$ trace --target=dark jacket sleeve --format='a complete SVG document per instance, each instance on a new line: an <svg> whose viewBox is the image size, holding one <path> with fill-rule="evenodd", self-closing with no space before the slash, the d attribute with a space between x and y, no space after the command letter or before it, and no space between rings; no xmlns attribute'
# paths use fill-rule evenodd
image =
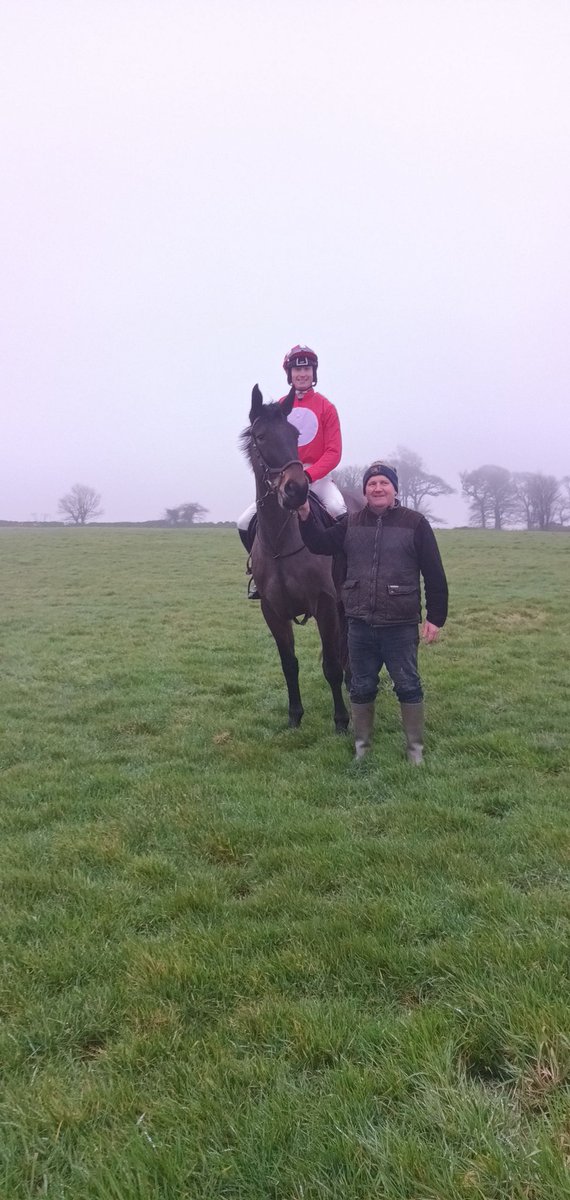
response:
<svg viewBox="0 0 570 1200"><path fill-rule="evenodd" d="M305 521L299 520L300 531L305 544L312 553L323 555L332 555L339 552L343 547L346 534L347 522L347 517L345 516L336 521L333 526L325 528L311 513Z"/></svg>
<svg viewBox="0 0 570 1200"><path fill-rule="evenodd" d="M448 610L448 585L438 545L432 529L428 521L424 517L416 529L414 539L420 569L424 582L427 621L441 628L446 621Z"/></svg>

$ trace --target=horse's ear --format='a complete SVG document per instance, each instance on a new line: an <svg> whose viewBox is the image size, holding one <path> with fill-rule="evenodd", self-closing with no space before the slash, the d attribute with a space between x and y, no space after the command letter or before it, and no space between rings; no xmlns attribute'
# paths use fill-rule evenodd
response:
<svg viewBox="0 0 570 1200"><path fill-rule="evenodd" d="M252 423L260 416L263 405L263 397L261 392L257 383L253 386L252 395L252 401L249 415L250 423Z"/></svg>
<svg viewBox="0 0 570 1200"><path fill-rule="evenodd" d="M288 395L282 404L282 409L285 415L288 417L292 410L295 397L295 388L291 386L291 389Z"/></svg>

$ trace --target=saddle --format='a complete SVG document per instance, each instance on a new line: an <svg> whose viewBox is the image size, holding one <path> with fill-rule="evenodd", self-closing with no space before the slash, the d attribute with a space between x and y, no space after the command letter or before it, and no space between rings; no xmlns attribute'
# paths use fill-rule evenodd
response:
<svg viewBox="0 0 570 1200"><path fill-rule="evenodd" d="M335 523L335 519L331 515L320 500L315 493L309 490L309 503L312 516L322 524L326 528L331 526Z"/></svg>

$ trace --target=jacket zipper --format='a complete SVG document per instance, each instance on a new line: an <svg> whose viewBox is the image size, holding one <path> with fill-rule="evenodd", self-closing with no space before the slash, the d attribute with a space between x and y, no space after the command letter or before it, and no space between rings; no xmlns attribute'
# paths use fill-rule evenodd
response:
<svg viewBox="0 0 570 1200"><path fill-rule="evenodd" d="M380 543L383 531L382 522L382 516L377 517L377 527L375 532L374 551L370 581L369 607L371 615L374 615L376 606L375 599L377 592L377 580L379 572L380 560Z"/></svg>

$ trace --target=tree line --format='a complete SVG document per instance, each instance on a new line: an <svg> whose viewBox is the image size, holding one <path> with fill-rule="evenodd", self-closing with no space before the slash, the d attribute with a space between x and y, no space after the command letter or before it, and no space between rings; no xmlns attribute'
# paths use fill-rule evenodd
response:
<svg viewBox="0 0 570 1200"><path fill-rule="evenodd" d="M570 475L560 479L537 472L512 472L501 466L489 464L460 473L461 492L468 505L470 524L475 527L500 530L508 526L523 526L529 530L546 530L570 525ZM439 496L452 495L456 490L441 477L428 471L421 456L408 448L400 446L386 461L397 469L399 481L399 499L403 505L421 512L434 524L446 524L432 511L431 501ZM102 515L101 496L95 489L83 484L76 484L59 500L58 510L69 523L83 525ZM208 509L196 502L185 503L165 509L159 524L182 528L193 525L207 517ZM332 475L340 489L361 493L364 467L347 465L337 469Z"/></svg>
<svg viewBox="0 0 570 1200"><path fill-rule="evenodd" d="M79 525L83 525L102 515L104 511L101 507L101 495L93 488L87 485L77 483L58 501L58 511L67 523ZM201 521L208 514L208 509L196 502L186 502L175 507L165 509L164 514L158 523L171 526L187 527Z"/></svg>
<svg viewBox="0 0 570 1200"><path fill-rule="evenodd" d="M561 479L538 472L512 472L501 466L489 464L459 474L461 492L468 505L470 524L474 527L500 529L510 526L523 526L530 530L545 530L570 524L570 475ZM428 471L421 456L408 448L400 446L384 461L397 469L399 481L399 499L403 505L421 512L434 524L445 524L432 512L430 501L438 496L454 494L457 490L440 477ZM340 489L360 492L365 468L360 466L347 466L337 469L332 475Z"/></svg>
<svg viewBox="0 0 570 1200"><path fill-rule="evenodd" d="M469 472L463 472L460 476L463 494L469 504L470 524L482 528L493 528L499 530L508 525L522 525L529 530L547 530L555 526L566 526L570 521L570 475L558 480L554 476L535 472L511 472L506 468L494 465L486 465Z"/></svg>

